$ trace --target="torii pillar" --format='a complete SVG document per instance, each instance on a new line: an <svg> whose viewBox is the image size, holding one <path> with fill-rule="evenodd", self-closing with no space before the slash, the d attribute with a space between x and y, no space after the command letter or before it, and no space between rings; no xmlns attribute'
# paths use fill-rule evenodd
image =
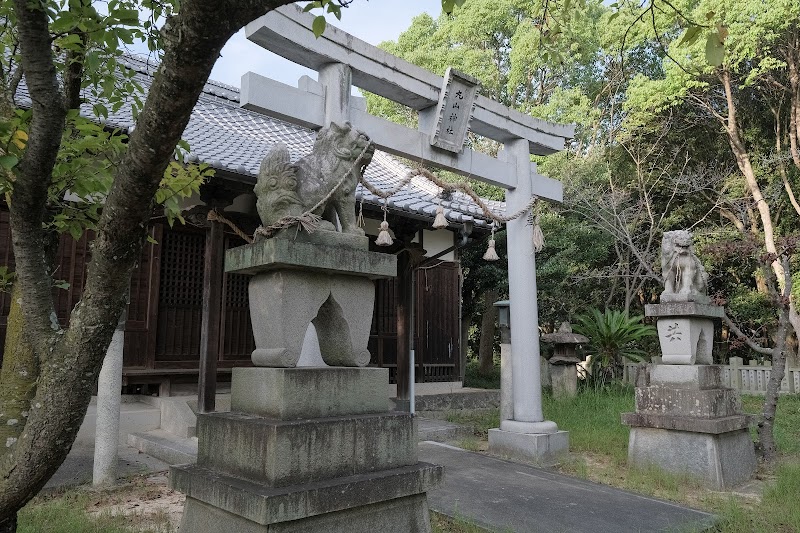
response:
<svg viewBox="0 0 800 533"><path fill-rule="evenodd" d="M318 82L304 76L295 88L250 72L243 76L240 100L242 107L313 129L329 126L330 121L349 121L356 128L369 136L380 150L412 160L424 162L507 189L507 213L512 214L525 207L533 196L560 203L563 195L561 183L538 174L530 159L530 154L545 155L559 151L574 133L574 126L559 125L536 119L481 96L475 99L469 128L477 134L504 143L499 159L467 149L450 151L433 142L439 112L437 108L447 96L445 79L383 51L329 25L318 39L311 30L313 17L292 4L276 9L246 26L247 39L275 53L318 72ZM531 228L524 216L508 223L508 248L514 416L489 433L490 451L543 463L551 462L568 448L568 433L559 430L554 422L544 420L541 399L540 358L535 260ZM419 114L419 130L414 130L368 114L363 98L351 96L351 84L417 110Z"/></svg>
<svg viewBox="0 0 800 533"><path fill-rule="evenodd" d="M518 459L531 460L540 464L554 464L569 448L568 432L559 430L555 422L545 420L542 412L540 350L535 254L531 230L526 216L507 222L510 319L513 420L501 420L500 428L488 430L489 452ZM534 193L530 177L530 155L528 142L522 138L505 144L504 149L507 159L514 162L517 172L517 187L509 190L506 195L506 213L515 213L524 208Z"/></svg>

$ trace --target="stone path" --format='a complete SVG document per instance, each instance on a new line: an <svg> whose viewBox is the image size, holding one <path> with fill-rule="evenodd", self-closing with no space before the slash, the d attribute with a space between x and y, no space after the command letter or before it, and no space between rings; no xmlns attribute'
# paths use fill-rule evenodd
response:
<svg viewBox="0 0 800 533"><path fill-rule="evenodd" d="M494 531L508 531L522 533L548 532L573 533L695 531L706 529L713 523L713 515L674 504L526 465L509 461L435 442L426 441L419 444L420 461L443 465L445 469L445 482L440 488L428 493L429 505L432 509L470 521Z"/></svg>

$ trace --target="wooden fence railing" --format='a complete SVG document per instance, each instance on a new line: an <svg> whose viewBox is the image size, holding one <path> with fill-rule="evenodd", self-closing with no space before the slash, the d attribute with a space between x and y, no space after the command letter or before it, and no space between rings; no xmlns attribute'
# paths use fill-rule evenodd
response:
<svg viewBox="0 0 800 533"><path fill-rule="evenodd" d="M765 394L772 370L772 366L769 362L759 365L752 359L748 364L744 364L742 358L731 356L729 364L723 365L723 384L747 394ZM787 365L785 375L781 383L780 392L792 394L800 393L800 367L791 367ZM623 374L623 382L631 384L635 383L637 364L630 362L625 364ZM654 357L652 362L656 363L660 362L660 357Z"/></svg>

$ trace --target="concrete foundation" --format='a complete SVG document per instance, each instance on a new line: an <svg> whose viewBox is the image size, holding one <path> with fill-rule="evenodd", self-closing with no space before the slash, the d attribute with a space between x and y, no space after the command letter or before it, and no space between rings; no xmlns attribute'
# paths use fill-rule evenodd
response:
<svg viewBox="0 0 800 533"><path fill-rule="evenodd" d="M494 454L512 459L525 461L544 466L550 466L556 464L564 454L568 453L569 445L568 431L556 431L552 433L521 433L496 429L488 429L489 451Z"/></svg>
<svg viewBox="0 0 800 533"><path fill-rule="evenodd" d="M674 473L686 473L704 480L708 486L717 489L724 489L736 486L749 480L754 472L756 465L752 439L747 428L716 434L632 426L629 439L629 464L640 466L654 465Z"/></svg>
<svg viewBox="0 0 800 533"><path fill-rule="evenodd" d="M748 430L750 417L742 414L740 401L737 391L722 386L722 367L711 365L650 365L643 381L636 389L636 412L622 414L622 422L631 427L629 443L629 464L643 467L653 465L672 473L694 475L711 488L720 489L733 487L750 479L756 467L753 443Z"/></svg>
<svg viewBox="0 0 800 533"><path fill-rule="evenodd" d="M337 368L238 368L232 375L232 413L199 414L197 426L198 444L197 464L172 467L171 485L188 496L181 527L181 533L208 533L220 531L254 532L322 532L335 531L430 532L426 491L442 482L443 468L418 462L415 423L410 415L388 411L385 383L387 369ZM379 380L384 395L380 398L376 384Z"/></svg>
<svg viewBox="0 0 800 533"><path fill-rule="evenodd" d="M257 494L245 491L245 498L228 507L236 509L232 512L194 497L187 497L184 514L180 531L199 531L208 532L233 531L237 533L320 532L346 531L356 533L372 533L376 531L392 533L430 532L427 499L424 494L415 494L351 507L336 505L326 505L316 508L310 494L297 495L293 498L300 512L283 511L277 507L284 502L271 504ZM338 491L346 491L350 486L332 487ZM335 494L324 493L329 500L336 500ZM362 494L364 502L370 502L369 494ZM387 496L386 492L381 490L380 495ZM349 499L342 496L341 501ZM280 501L278 496L273 501ZM300 518L287 519L296 516Z"/></svg>

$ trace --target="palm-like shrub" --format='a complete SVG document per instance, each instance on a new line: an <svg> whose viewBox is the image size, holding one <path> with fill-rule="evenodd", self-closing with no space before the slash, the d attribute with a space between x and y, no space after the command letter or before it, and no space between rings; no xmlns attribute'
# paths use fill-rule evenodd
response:
<svg viewBox="0 0 800 533"><path fill-rule="evenodd" d="M575 331L589 338L589 353L591 357L591 367L592 377L595 383L606 384L620 378L625 358L639 363L647 359L647 354L640 346L640 342L656 335L656 329L652 326L644 324L642 315L629 316L625 313L620 311L591 309L587 314L576 316Z"/></svg>

